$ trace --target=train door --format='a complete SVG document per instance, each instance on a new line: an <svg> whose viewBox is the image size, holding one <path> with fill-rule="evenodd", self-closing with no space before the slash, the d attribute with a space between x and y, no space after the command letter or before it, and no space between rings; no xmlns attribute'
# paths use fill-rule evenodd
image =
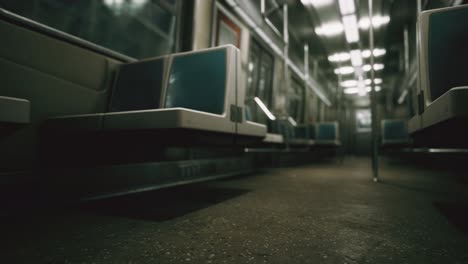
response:
<svg viewBox="0 0 468 264"><path fill-rule="evenodd" d="M252 40L249 53L248 76L247 81L246 104L250 111L250 119L256 122L266 124L268 120L267 116L259 106L259 104L255 99L259 100L269 109L271 109L272 101L272 86L273 64L273 56L265 50L254 40Z"/></svg>

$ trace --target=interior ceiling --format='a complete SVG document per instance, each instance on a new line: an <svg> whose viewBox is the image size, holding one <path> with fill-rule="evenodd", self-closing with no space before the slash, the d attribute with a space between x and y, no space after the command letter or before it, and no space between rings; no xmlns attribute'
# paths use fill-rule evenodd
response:
<svg viewBox="0 0 468 264"><path fill-rule="evenodd" d="M334 73L334 69L338 67L337 63L328 62L328 56L338 52L348 52L352 49L357 49L364 50L369 48L369 37L368 30L360 30L359 35L360 39L358 43L351 46L347 43L344 33L333 37L318 36L315 32L315 28L325 23L341 21L341 16L339 11L338 0L333 0L332 4L315 8L314 6L304 6L300 0L290 1L289 14L290 31L293 35L305 43L309 43L310 61L317 60L321 71L325 73L328 78L337 82L337 77ZM376 63L382 63L386 66L383 71L376 72L376 77L384 79L383 87L387 89L391 87L385 87L386 79L398 73L400 62L400 55L403 43L403 29L406 23L415 18L415 1L399 0L373 0L374 9L374 15L386 15L390 16L390 22L385 26L375 29L375 39L374 44L376 48L386 48L387 54L376 59ZM368 0L355 0L357 18L368 17ZM352 74L343 76L344 79L355 79ZM342 66L351 65L349 61L344 62ZM368 59L364 59L364 64L369 64Z"/></svg>

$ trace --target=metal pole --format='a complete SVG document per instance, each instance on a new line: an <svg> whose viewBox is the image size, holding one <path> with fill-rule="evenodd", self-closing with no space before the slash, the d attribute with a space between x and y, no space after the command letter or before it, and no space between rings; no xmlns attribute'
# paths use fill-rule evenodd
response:
<svg viewBox="0 0 468 264"><path fill-rule="evenodd" d="M309 46L306 42L306 44L304 44L304 67L305 77L306 87L309 77Z"/></svg>
<svg viewBox="0 0 468 264"><path fill-rule="evenodd" d="M374 56L373 52L374 48L374 37L373 14L373 0L368 0L369 12L370 23L369 34L369 48L371 52L370 61L371 69L370 73L372 82L371 83L371 90L370 94L371 100L371 106L372 128L371 132L372 138L372 162L373 178L374 182L378 182L379 178L379 163L378 148L379 144L378 139L378 132L377 101L377 95L375 90L374 77L375 79L374 60Z"/></svg>
<svg viewBox="0 0 468 264"><path fill-rule="evenodd" d="M408 30L408 26L406 25L404 29L404 66L405 74L408 74L409 72L409 39Z"/></svg>
<svg viewBox="0 0 468 264"><path fill-rule="evenodd" d="M289 80L288 59L288 55L289 41L288 20L288 8L287 4L283 4L283 35L284 47L283 51L284 57L284 79L286 87L286 89L289 89Z"/></svg>

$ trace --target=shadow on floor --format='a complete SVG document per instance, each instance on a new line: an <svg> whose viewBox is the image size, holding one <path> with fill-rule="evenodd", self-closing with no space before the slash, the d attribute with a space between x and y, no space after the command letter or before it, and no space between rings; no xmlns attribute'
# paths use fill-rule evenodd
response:
<svg viewBox="0 0 468 264"><path fill-rule="evenodd" d="M394 187L405 190L415 192L425 193L433 195L445 195L449 193L449 191L431 190L433 189L418 187L419 186L414 186L407 184L400 183L394 182L387 180L380 180L380 183L389 186Z"/></svg>
<svg viewBox="0 0 468 264"><path fill-rule="evenodd" d="M179 217L204 208L209 207L222 202L242 195L250 191L243 189L216 187L208 187L201 184L195 185L183 186L160 190L130 195L98 201L89 202L80 206L79 209L84 211L98 213L96 214L129 218L151 221L165 221Z"/></svg>
<svg viewBox="0 0 468 264"><path fill-rule="evenodd" d="M463 232L465 236L468 236L468 203L460 203L440 202L434 202L433 204L436 209L449 220L449 222L455 226L461 231Z"/></svg>

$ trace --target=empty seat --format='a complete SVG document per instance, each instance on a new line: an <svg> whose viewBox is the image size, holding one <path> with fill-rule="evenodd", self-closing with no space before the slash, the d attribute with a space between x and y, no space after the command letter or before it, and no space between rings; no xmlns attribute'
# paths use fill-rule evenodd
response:
<svg viewBox="0 0 468 264"><path fill-rule="evenodd" d="M408 136L407 125L405 121L406 120L382 120L382 143L384 146L387 145L396 145L407 144L408 142Z"/></svg>
<svg viewBox="0 0 468 264"><path fill-rule="evenodd" d="M224 134L228 143L232 144L234 136L251 138L261 141L266 134L266 126L247 121L243 117L243 104L237 103L245 101L238 85L239 81L240 65L239 50L232 45L199 51L182 53L125 64L119 68L112 95L109 112L83 116L71 116L59 117L49 120L48 126L57 129L64 124L68 124L67 129L75 129L69 124L76 120L76 128L83 131L82 122L85 118L89 124L99 124L93 130L106 131L134 131L139 130L152 131L159 130L158 137L167 144L169 139L173 139L174 143L180 142L191 143L174 137L170 132L161 130L187 130L187 132L177 135L184 135L207 132ZM103 120L99 122L88 121L93 118ZM203 142L209 143L211 135L207 135L208 139Z"/></svg>
<svg viewBox="0 0 468 264"><path fill-rule="evenodd" d="M304 125L306 124L302 125L297 125L294 129L294 136L295 137L290 140L290 144L295 145L311 146L315 144L315 142L312 136L312 134L310 130L310 125Z"/></svg>
<svg viewBox="0 0 468 264"><path fill-rule="evenodd" d="M319 123L316 123L315 127L316 129L316 144L320 145L333 146L338 146L340 145L339 134L339 127L338 122L323 122Z"/></svg>

